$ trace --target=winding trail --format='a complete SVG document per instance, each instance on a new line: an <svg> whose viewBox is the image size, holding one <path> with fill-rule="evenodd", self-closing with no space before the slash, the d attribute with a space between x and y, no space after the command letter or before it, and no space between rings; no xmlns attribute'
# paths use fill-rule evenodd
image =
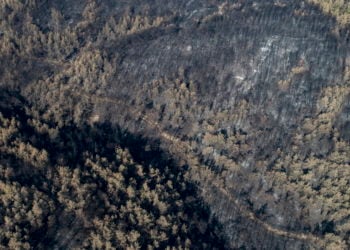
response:
<svg viewBox="0 0 350 250"><path fill-rule="evenodd" d="M199 159L189 142L183 140L163 130L158 123L149 118L147 115L126 105L123 101L112 98L95 95L81 91L80 93L73 93L71 94L77 97L81 97L94 100L91 103L107 103L124 107L134 116L135 120L140 119L147 125L149 129L158 131L161 138L168 142L172 145L171 149L176 155L180 155L182 159L191 161L191 167L198 171L204 172L203 167L200 167ZM255 214L246 207L240 204L239 200L234 198L227 189L214 180L215 176L212 176L212 181L206 181L209 185L221 192L224 196L238 208L244 217L263 227L269 233L279 236L304 241L308 241L318 248L324 248L326 244L325 240L313 234L309 233L294 232L274 227L274 226L267 223L258 218ZM200 186L199 188L203 190Z"/></svg>

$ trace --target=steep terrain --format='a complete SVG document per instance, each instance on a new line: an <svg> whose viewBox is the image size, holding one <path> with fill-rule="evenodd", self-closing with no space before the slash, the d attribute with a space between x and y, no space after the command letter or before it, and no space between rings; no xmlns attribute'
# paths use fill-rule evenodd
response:
<svg viewBox="0 0 350 250"><path fill-rule="evenodd" d="M197 185L203 200L221 224L230 248L296 249L307 248L346 249L350 244L350 192L348 187L350 174L350 122L349 113L350 87L349 10L346 1L262 1L209 1L120 1L17 1L0 2L0 58L5 63L0 69L0 85L5 89L17 90L38 113L38 117L48 124L55 123L59 129L72 124L79 128L107 122L127 130L132 134L158 141L160 149L169 153L178 166L186 166L186 180Z"/></svg>

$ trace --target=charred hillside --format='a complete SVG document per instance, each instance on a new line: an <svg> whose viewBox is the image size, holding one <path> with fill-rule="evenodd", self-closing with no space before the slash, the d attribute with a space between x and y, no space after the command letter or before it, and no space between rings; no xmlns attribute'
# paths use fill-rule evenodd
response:
<svg viewBox="0 0 350 250"><path fill-rule="evenodd" d="M346 249L349 245L350 215L349 211L350 141L350 123L349 116L350 82L349 5L343 1L273 1L221 1L217 0L197 1L116 1L102 0L80 1L9 1L0 3L0 59L4 62L0 69L0 86L5 90L17 91L34 111L36 119L61 129L72 126L78 129L108 124L138 138L147 138L157 150L164 151L191 185L195 185L204 208L208 205L212 216L221 224L227 243L226 248L299 249ZM109 140L109 133L104 133L102 141ZM74 158L64 159L64 153L62 161L69 162ZM110 171L106 164L102 171ZM97 146L104 147L102 142Z"/></svg>

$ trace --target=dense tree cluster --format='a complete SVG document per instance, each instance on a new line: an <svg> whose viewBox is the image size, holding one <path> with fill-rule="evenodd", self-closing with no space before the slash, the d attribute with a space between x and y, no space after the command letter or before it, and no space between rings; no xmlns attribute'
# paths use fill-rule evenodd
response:
<svg viewBox="0 0 350 250"><path fill-rule="evenodd" d="M195 187L185 178L183 169L179 169L159 151L151 144L104 124L79 128L71 124L61 128L33 116L34 111L12 93L4 91L1 95L0 130L1 139L0 144L1 157L0 162L0 247L10 249L43 249L49 247L71 248L120 249L163 249L167 248L186 249L221 248L223 243L218 226L205 205L197 197Z"/></svg>

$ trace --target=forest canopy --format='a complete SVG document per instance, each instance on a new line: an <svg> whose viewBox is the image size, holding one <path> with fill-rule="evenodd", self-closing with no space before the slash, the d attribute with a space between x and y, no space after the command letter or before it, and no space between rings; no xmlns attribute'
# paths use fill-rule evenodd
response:
<svg viewBox="0 0 350 250"><path fill-rule="evenodd" d="M98 124L79 128L72 124L60 128L35 117L35 113L18 94L2 90L0 102L0 216L0 248L9 249L36 249L59 248L70 249L76 247L87 249L163 249L167 248L186 249L220 249L224 244L219 225L209 213L208 207L198 198L195 186L184 177L184 169L179 168L163 153L156 149L156 141L150 144L144 139L133 136L118 128L114 128L107 124Z"/></svg>

